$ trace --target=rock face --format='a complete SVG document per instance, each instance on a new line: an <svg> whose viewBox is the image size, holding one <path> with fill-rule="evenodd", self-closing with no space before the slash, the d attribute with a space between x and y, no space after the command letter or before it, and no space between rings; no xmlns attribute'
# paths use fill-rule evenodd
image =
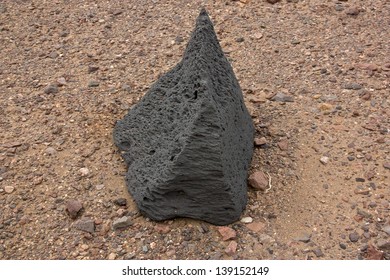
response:
<svg viewBox="0 0 390 280"><path fill-rule="evenodd" d="M142 213L154 220L162 220L178 217L188 217L202 220L218 225L224 225L238 220L247 200L247 173L253 151L254 127L250 116L245 106L241 90L233 71L220 46L207 12L203 9L197 19L196 25L181 62L156 82L138 104L134 106L124 118L116 123L113 134L114 140L128 166L126 180L128 188Z"/></svg>

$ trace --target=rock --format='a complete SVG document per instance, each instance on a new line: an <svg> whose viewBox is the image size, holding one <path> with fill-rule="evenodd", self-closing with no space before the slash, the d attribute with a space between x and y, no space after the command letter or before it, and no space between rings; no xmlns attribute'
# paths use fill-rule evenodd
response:
<svg viewBox="0 0 390 280"><path fill-rule="evenodd" d="M385 162L384 164L383 162L383 167L386 169L390 169L390 162Z"/></svg>
<svg viewBox="0 0 390 280"><path fill-rule="evenodd" d="M238 245L236 241L231 241L227 247L226 246L225 252L227 255L232 256L235 254L237 249L237 245Z"/></svg>
<svg viewBox="0 0 390 280"><path fill-rule="evenodd" d="M267 244L269 244L275 242L275 239L274 239L270 236L266 234L260 234L258 238L259 242L264 245Z"/></svg>
<svg viewBox="0 0 390 280"><path fill-rule="evenodd" d="M371 63L359 63L361 64L357 64L356 67L363 70L373 71L377 71L379 67L375 64Z"/></svg>
<svg viewBox="0 0 390 280"><path fill-rule="evenodd" d="M233 229L229 227L223 226L221 226L217 228L221 236L223 241L228 241L226 240L234 239L236 236L236 231Z"/></svg>
<svg viewBox="0 0 390 280"><path fill-rule="evenodd" d="M341 243L339 244L340 248L345 250L347 247L344 243Z"/></svg>
<svg viewBox="0 0 390 280"><path fill-rule="evenodd" d="M12 186L5 186L4 189L5 193L9 194L13 192L15 188Z"/></svg>
<svg viewBox="0 0 390 280"><path fill-rule="evenodd" d="M80 172L82 176L86 176L89 175L90 172L88 168L82 167L84 168L80 168L79 171Z"/></svg>
<svg viewBox="0 0 390 280"><path fill-rule="evenodd" d="M344 85L344 89L354 90L358 90L362 89L362 86L360 84L356 83L348 83Z"/></svg>
<svg viewBox="0 0 390 280"><path fill-rule="evenodd" d="M202 220L218 225L225 225L238 220L247 203L247 174L253 151L254 128L251 117L246 109L240 87L232 69L219 44L207 12L203 9L198 17L196 27L188 44L182 61L157 81L140 101L128 113L124 118L116 123L113 134L115 143L122 152L123 157L128 166L126 178L127 185L141 213L154 220L159 221L176 217L188 217Z"/></svg>
<svg viewBox="0 0 390 280"><path fill-rule="evenodd" d="M320 158L320 162L325 165L328 164L329 160L329 157L323 156Z"/></svg>
<svg viewBox="0 0 390 280"><path fill-rule="evenodd" d="M356 180L354 181L359 182L365 182L365 179L363 178L358 177L354 179Z"/></svg>
<svg viewBox="0 0 390 280"><path fill-rule="evenodd" d="M96 186L97 191L98 190L102 190L105 186L104 184L99 184L97 185Z"/></svg>
<svg viewBox="0 0 390 280"><path fill-rule="evenodd" d="M383 239L379 239L378 241L377 239L377 245L378 249L383 250L390 250L390 241L388 240Z"/></svg>
<svg viewBox="0 0 390 280"><path fill-rule="evenodd" d="M251 217L243 217L240 221L245 224L248 224L253 222L253 218Z"/></svg>
<svg viewBox="0 0 390 280"><path fill-rule="evenodd" d="M369 244L367 248L366 259L369 260L382 260L384 256L384 253L378 250L371 244Z"/></svg>
<svg viewBox="0 0 390 280"><path fill-rule="evenodd" d="M254 142L256 146L261 146L267 144L267 141L265 137L260 137L262 138L255 138Z"/></svg>
<svg viewBox="0 0 390 280"><path fill-rule="evenodd" d="M324 255L324 254L320 248L317 248L313 250L313 252L316 256L317 257L323 257Z"/></svg>
<svg viewBox="0 0 390 280"><path fill-rule="evenodd" d="M65 78L63 77L61 77L57 79L57 85L61 87L61 86L65 86L67 83Z"/></svg>
<svg viewBox="0 0 390 280"><path fill-rule="evenodd" d="M289 147L287 139L284 139L278 142L278 146L280 150L284 151L288 150L288 145Z"/></svg>
<svg viewBox="0 0 390 280"><path fill-rule="evenodd" d="M154 230L162 234L166 234L170 232L171 230L169 226L170 225L161 224L157 224L154 228Z"/></svg>
<svg viewBox="0 0 390 280"><path fill-rule="evenodd" d="M88 66L88 73L92 73L98 71L99 69L99 67L95 65L92 65Z"/></svg>
<svg viewBox="0 0 390 280"><path fill-rule="evenodd" d="M49 94L58 93L59 90L57 85L55 84L49 84L44 90L44 92L45 94Z"/></svg>
<svg viewBox="0 0 390 280"><path fill-rule="evenodd" d="M294 102L294 100L293 96L290 96L285 94L281 92L278 92L278 93L270 98L271 101L280 102Z"/></svg>
<svg viewBox="0 0 390 280"><path fill-rule="evenodd" d="M382 230L389 235L390 235L390 225L387 225L383 227Z"/></svg>
<svg viewBox="0 0 390 280"><path fill-rule="evenodd" d="M257 190L264 191L268 188L269 180L267 175L262 171L256 171L255 173L251 174L248 180L249 185L253 188Z"/></svg>
<svg viewBox="0 0 390 280"><path fill-rule="evenodd" d="M109 259L107 260L115 260L116 258L116 254L114 253L110 253L107 258Z"/></svg>
<svg viewBox="0 0 390 280"><path fill-rule="evenodd" d="M274 4L279 2L282 0L264 0L267 2L271 4Z"/></svg>
<svg viewBox="0 0 390 280"><path fill-rule="evenodd" d="M54 147L49 147L45 150L45 154L50 155L48 156L52 156L57 153L56 149L52 148Z"/></svg>
<svg viewBox="0 0 390 280"><path fill-rule="evenodd" d="M75 218L76 218L79 213L82 209L83 207L81 202L77 200L69 200L66 205L66 209L70 217L74 219Z"/></svg>
<svg viewBox="0 0 390 280"><path fill-rule="evenodd" d="M321 103L318 107L319 110L325 112L327 112L333 110L333 105L328 103Z"/></svg>
<svg viewBox="0 0 390 280"><path fill-rule="evenodd" d="M94 233L95 229L95 225L93 220L89 218L81 218L81 219L77 221L74 223L74 227L79 230L90 233Z"/></svg>
<svg viewBox="0 0 390 280"><path fill-rule="evenodd" d="M114 230L126 228L132 225L133 223L130 217L126 216L124 216L120 218L115 220L113 223L113 228Z"/></svg>
<svg viewBox="0 0 390 280"><path fill-rule="evenodd" d="M127 206L127 202L126 198L118 198L114 200L114 203L119 206Z"/></svg>
<svg viewBox="0 0 390 280"><path fill-rule="evenodd" d="M348 15L352 16L356 16L359 15L360 11L361 10L357 7L351 7L347 9L346 9L345 13Z"/></svg>
<svg viewBox="0 0 390 280"><path fill-rule="evenodd" d="M93 80L88 83L88 87L97 87L101 84L97 81Z"/></svg>
<svg viewBox="0 0 390 280"><path fill-rule="evenodd" d="M296 238L294 239L297 241L303 242L304 243L308 243L311 239L311 234L307 233L303 233L303 234L299 236Z"/></svg>
<svg viewBox="0 0 390 280"><path fill-rule="evenodd" d="M351 242L356 242L360 239L360 235L356 232L353 232L349 234L349 238Z"/></svg>
<svg viewBox="0 0 390 280"><path fill-rule="evenodd" d="M266 229L266 224L261 222L254 222L250 224L247 224L246 226L247 228L252 231L258 233L264 231L265 227Z"/></svg>

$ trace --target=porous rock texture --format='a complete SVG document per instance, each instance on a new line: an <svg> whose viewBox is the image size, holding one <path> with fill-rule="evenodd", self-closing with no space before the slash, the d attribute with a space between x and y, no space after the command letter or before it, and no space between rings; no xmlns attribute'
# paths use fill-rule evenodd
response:
<svg viewBox="0 0 390 280"><path fill-rule="evenodd" d="M114 129L114 140L128 166L126 178L128 188L139 208L140 212L154 220L162 220L178 217L188 217L202 220L218 225L224 225L236 221L245 207L247 199L247 174L253 151L254 126L244 103L241 90L233 71L220 46L211 21L206 11L202 9L181 62L156 82L139 103L134 106L123 119L117 122Z"/></svg>

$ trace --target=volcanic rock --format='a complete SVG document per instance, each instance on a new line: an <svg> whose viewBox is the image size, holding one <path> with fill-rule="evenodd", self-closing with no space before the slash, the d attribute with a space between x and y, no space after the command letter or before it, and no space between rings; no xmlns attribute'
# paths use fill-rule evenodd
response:
<svg viewBox="0 0 390 280"><path fill-rule="evenodd" d="M124 118L116 123L113 134L114 140L128 166L126 178L128 189L134 198L141 213L154 220L162 220L178 217L188 217L202 220L218 225L225 225L238 220L247 200L247 174L253 151L254 128L251 118L245 105L240 87L232 69L220 46L211 21L206 11L202 9L182 60L174 68L164 75L153 85L140 102L133 107Z"/></svg>

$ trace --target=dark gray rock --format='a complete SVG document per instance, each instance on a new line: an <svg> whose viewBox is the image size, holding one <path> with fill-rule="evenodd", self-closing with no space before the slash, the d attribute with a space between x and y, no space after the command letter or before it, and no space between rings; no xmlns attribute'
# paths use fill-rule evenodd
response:
<svg viewBox="0 0 390 280"><path fill-rule="evenodd" d="M349 234L349 238L351 242L356 242L360 239L360 235L356 232L353 232Z"/></svg>
<svg viewBox="0 0 390 280"><path fill-rule="evenodd" d="M55 84L49 84L46 88L45 86L44 93L47 94L53 94L58 93L59 90L57 85Z"/></svg>
<svg viewBox="0 0 390 280"><path fill-rule="evenodd" d="M362 89L362 86L360 84L356 83L347 83L345 84L344 85L344 89L354 90L358 90Z"/></svg>
<svg viewBox="0 0 390 280"><path fill-rule="evenodd" d="M247 200L247 174L253 151L254 127L250 116L244 103L241 90L233 71L220 46L207 12L203 9L199 16L182 61L155 83L140 102L134 106L124 118L116 123L113 134L114 140L128 166L126 178L128 188L139 208L140 212L154 220L162 220L178 217L188 217L202 220L219 225L225 225L238 220Z"/></svg>
<svg viewBox="0 0 390 280"><path fill-rule="evenodd" d="M79 230L90 233L94 233L95 229L95 224L93 220L89 218L81 218L81 219L77 221L74 223L74 227Z"/></svg>
<svg viewBox="0 0 390 280"><path fill-rule="evenodd" d="M294 100L293 96L290 96L285 94L281 92L279 92L269 100L272 100L270 101L283 102L294 102Z"/></svg>

